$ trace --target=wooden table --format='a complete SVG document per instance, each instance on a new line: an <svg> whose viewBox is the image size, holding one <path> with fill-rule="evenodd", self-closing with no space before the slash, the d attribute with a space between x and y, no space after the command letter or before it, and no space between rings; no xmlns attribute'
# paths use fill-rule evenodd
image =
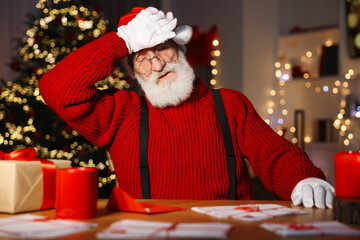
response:
<svg viewBox="0 0 360 240"><path fill-rule="evenodd" d="M329 221L333 220L333 214L331 209L323 209L296 207L291 202L285 201L245 201L235 200L236 201L227 200L142 200L148 202L181 207L187 208L187 210L166 213L154 214L153 215L133 213L108 211L104 208L108 200L102 199L98 201L98 213L96 218L85 221L97 223L98 227L62 238L62 239L87 240L96 239L96 233L106 228L113 222L123 219L132 219L157 221L180 222L227 222L232 223L234 227L229 234L228 239L242 239L246 240L257 239L263 239L267 240L280 239L284 240L284 237L282 237L259 227L259 224L265 222L301 222L324 221ZM270 204L268 203L278 204L304 210L310 214L285 217L253 222L247 222L236 220L224 220L207 216L207 215L194 212L190 209L193 206L208 206L223 205L250 204ZM315 240L320 239L324 240L331 239L335 239L339 240L346 239L359 239L359 236L313 236L309 237L288 237L292 240L302 240L307 239ZM55 217L55 209L31 212L31 214L35 214L50 217ZM7 214L0 214L0 217L7 217L13 215Z"/></svg>

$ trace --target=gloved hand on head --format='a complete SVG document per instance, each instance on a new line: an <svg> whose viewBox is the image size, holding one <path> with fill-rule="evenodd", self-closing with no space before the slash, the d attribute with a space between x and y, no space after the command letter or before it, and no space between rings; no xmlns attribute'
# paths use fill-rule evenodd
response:
<svg viewBox="0 0 360 240"><path fill-rule="evenodd" d="M299 205L303 204L306 207L310 208L314 206L318 208L332 208L332 204L335 193L334 187L327 182L319 178L307 178L297 183L291 194L291 199L294 205Z"/></svg>
<svg viewBox="0 0 360 240"><path fill-rule="evenodd" d="M178 45L184 45L189 42L192 36L192 28L188 26L181 26L176 28L177 20L170 11L166 14L153 7L143 8L139 7L135 7L131 12L125 15L120 19L117 31L117 35L122 38L125 42L130 54L146 48L151 48L172 38Z"/></svg>
<svg viewBox="0 0 360 240"><path fill-rule="evenodd" d="M174 18L171 12L167 13L166 15L162 12L153 7L149 7L142 10L138 8L133 9L132 13L134 14L140 10L140 12L136 14L136 16L126 24L119 26L117 30L117 34L125 41L128 49L130 53L138 51L142 49L152 47L169 39L174 37L176 35L173 31L176 26L177 22L176 18Z"/></svg>

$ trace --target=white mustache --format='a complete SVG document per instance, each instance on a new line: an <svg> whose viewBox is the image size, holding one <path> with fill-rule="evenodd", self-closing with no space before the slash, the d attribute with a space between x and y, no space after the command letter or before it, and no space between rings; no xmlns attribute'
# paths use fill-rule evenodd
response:
<svg viewBox="0 0 360 240"><path fill-rule="evenodd" d="M150 81L154 83L158 83L159 79L164 75L170 72L172 72L176 71L176 63L169 63L159 72L154 72L150 80Z"/></svg>

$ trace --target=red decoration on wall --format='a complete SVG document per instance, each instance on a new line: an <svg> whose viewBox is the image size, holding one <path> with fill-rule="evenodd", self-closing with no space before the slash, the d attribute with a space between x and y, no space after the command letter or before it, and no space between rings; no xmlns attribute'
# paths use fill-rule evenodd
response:
<svg viewBox="0 0 360 240"><path fill-rule="evenodd" d="M217 28L214 24L207 32L200 32L200 31L197 25L193 26L193 35L191 40L190 41L186 46L186 56L189 62L192 67L201 66L208 66L213 57L212 56L213 46L212 44L213 40L217 39Z"/></svg>

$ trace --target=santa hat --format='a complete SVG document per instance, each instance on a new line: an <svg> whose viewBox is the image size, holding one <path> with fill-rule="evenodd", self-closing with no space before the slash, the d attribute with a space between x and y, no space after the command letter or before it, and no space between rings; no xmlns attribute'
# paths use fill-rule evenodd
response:
<svg viewBox="0 0 360 240"><path fill-rule="evenodd" d="M174 38L172 40L179 46L181 50L185 52L185 50L186 50L184 45L188 43L191 39L192 37L193 31L192 27L185 25L181 25L183 26L177 26L174 30L175 34L176 34ZM126 14L120 18L119 22L118 27L128 24L133 18L143 10L147 8L141 7L134 7L130 13ZM130 58L126 57L122 59L122 61L123 65L129 74L132 79L135 75L132 66L129 65L129 59Z"/></svg>
<svg viewBox="0 0 360 240"><path fill-rule="evenodd" d="M179 45L182 50L185 50L184 45L188 43L191 39L193 31L192 32L192 27L186 25L182 25L175 28L174 31L176 35L175 36L172 40L178 45ZM128 24L136 15L146 8L142 7L134 7L131 12L121 17L119 21L118 27Z"/></svg>

